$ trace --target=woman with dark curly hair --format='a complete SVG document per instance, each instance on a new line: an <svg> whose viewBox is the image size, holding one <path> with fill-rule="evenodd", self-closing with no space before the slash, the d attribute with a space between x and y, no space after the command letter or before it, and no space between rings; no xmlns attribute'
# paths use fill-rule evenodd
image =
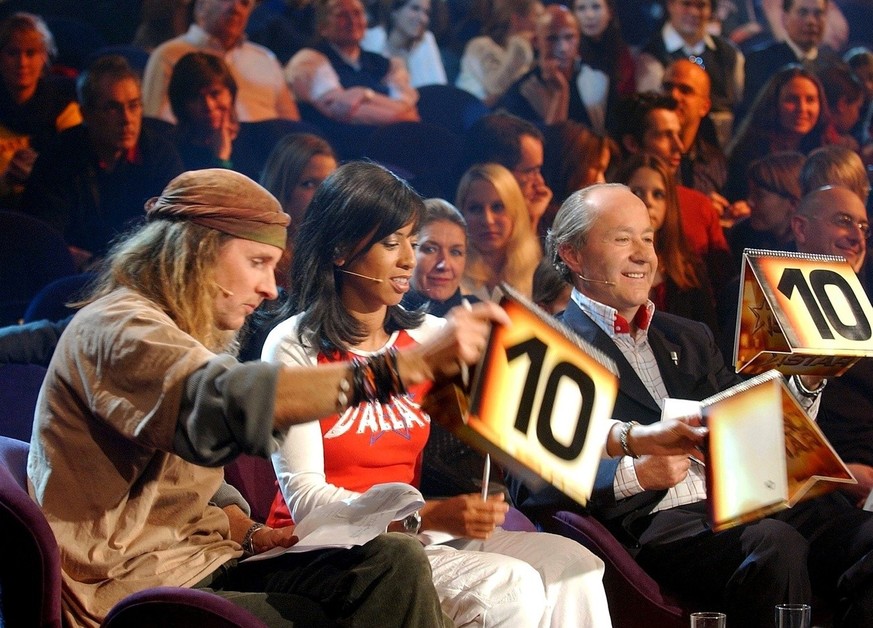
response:
<svg viewBox="0 0 873 628"><path fill-rule="evenodd" d="M827 103L822 85L815 74L799 65L790 65L784 67L774 74L761 90L728 149L728 178L724 193L731 202L747 197L745 169L754 160L776 151L796 151L806 154L825 143L830 119Z"/></svg>

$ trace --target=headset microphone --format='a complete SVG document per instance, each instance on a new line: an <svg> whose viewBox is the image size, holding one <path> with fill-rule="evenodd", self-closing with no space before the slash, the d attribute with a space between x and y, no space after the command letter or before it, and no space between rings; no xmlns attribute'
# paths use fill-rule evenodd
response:
<svg viewBox="0 0 873 628"><path fill-rule="evenodd" d="M361 274L338 267L338 271L348 274L362 278L370 280L377 283L383 283L383 279L373 277Z"/></svg>
<svg viewBox="0 0 873 628"><path fill-rule="evenodd" d="M605 280L592 279L585 277L578 273L579 278L586 282L594 283L598 283L612 286L617 285L613 282Z"/></svg>
<svg viewBox="0 0 873 628"><path fill-rule="evenodd" d="M215 283L215 284L218 288L226 297L230 297L235 295L235 293L227 289L216 282Z"/></svg>

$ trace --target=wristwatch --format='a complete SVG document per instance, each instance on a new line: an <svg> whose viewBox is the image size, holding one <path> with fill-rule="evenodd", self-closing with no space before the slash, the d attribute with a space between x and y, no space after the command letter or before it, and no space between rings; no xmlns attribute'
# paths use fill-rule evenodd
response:
<svg viewBox="0 0 873 628"><path fill-rule="evenodd" d="M403 519L402 522L403 532L412 535L417 535L421 529L422 521L419 511L415 511Z"/></svg>

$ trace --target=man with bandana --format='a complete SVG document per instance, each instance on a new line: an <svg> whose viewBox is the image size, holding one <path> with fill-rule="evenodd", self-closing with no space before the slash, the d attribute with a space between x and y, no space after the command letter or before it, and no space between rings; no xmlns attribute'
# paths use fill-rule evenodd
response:
<svg viewBox="0 0 873 628"><path fill-rule="evenodd" d="M157 585L206 588L249 610L271 626L323 624L446 626L420 542L402 534L385 534L364 545L347 549L291 554L252 563L238 563L243 556L294 543L293 529L270 529L252 521L242 500L219 500L224 465L241 453L269 456L277 439L290 425L333 413L358 399L387 391L363 389L360 369L376 368L368 362L302 369L237 361L232 354L238 329L263 300L276 298L275 266L284 249L288 217L274 197L242 174L218 169L187 172L172 180L160 196L146 203L148 224L113 247L91 296L63 334L54 353L39 397L27 469L30 492L42 509L60 546L64 618L73 626L97 626L114 604L130 593ZM489 321L507 322L504 312L492 304L478 304L454 319L434 341L398 354L392 381L379 386L408 385L457 371L459 361L474 362L484 344Z"/></svg>

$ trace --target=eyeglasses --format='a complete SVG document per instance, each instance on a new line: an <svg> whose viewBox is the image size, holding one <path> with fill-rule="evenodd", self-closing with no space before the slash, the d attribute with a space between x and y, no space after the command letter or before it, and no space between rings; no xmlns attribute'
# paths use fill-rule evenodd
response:
<svg viewBox="0 0 873 628"><path fill-rule="evenodd" d="M850 215L843 213L837 213L826 219L831 224L843 230L850 231L857 229L862 235L865 240L871 238L870 225L867 221L857 221ZM818 216L809 216L809 218L814 218L820 220L826 220Z"/></svg>

